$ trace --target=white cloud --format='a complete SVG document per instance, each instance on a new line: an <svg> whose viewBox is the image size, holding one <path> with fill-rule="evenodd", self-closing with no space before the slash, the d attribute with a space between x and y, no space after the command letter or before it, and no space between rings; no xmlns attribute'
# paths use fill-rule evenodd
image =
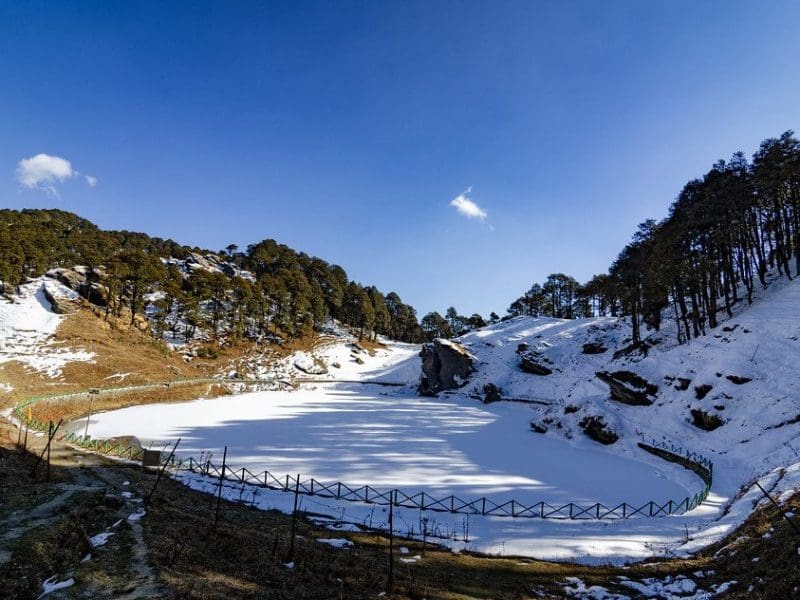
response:
<svg viewBox="0 0 800 600"><path fill-rule="evenodd" d="M80 175L78 171L74 170L70 161L61 157L41 153L34 156L22 159L18 162L16 172L17 181L23 188L43 190L50 195L58 197L59 195L55 185ZM85 181L90 187L94 187L98 181L96 177L85 175Z"/></svg>
<svg viewBox="0 0 800 600"><path fill-rule="evenodd" d="M465 191L463 192L451 201L450 205L457 209L459 214L471 219L486 220L488 213L472 200L469 198L468 194L471 193L472 188L470 187Z"/></svg>

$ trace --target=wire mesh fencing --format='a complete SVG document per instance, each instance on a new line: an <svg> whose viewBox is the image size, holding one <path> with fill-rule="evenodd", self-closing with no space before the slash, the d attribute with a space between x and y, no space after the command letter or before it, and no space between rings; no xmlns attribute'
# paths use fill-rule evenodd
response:
<svg viewBox="0 0 800 600"><path fill-rule="evenodd" d="M663 501L650 500L642 504L625 502L612 505L599 502L589 504L572 502L559 504L540 501L530 504L516 500L499 501L486 497L467 499L452 494L444 497L436 497L423 491L413 493L396 488L387 490L368 485L355 485L274 473L267 470L255 473L245 467L235 468L225 464L216 464L208 457L171 457L168 466L177 472L181 470L215 479L221 482L229 482L308 496L377 505L398 507L444 513L498 517L581 520L624 519L636 517L659 517L683 514L696 508L706 500L710 492L713 479L713 463L707 458L697 453L686 450L672 443L653 439L651 443L640 443L639 447L666 460L677 463L699 475L706 485L698 492L678 500L670 499ZM85 438L73 432L68 432L61 439L85 449L133 461L142 461L145 450L139 446L114 441ZM68 394L35 397L18 405L15 411L16 416L31 428L45 430L48 424L33 419L24 409L39 401L59 399L90 393L85 391ZM115 392L156 387L164 384L147 384L142 386L128 386L124 388L110 388Z"/></svg>

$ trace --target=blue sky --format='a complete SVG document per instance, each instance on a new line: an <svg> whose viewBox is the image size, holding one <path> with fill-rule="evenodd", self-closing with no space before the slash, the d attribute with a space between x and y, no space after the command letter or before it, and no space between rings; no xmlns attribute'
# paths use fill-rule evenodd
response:
<svg viewBox="0 0 800 600"><path fill-rule="evenodd" d="M752 154L761 140L800 127L800 40L800 2L532 2L191 3L79 1L0 3L0 206L55 207L79 213L106 228L137 230L213 249L271 238L344 266L353 279L395 291L423 312L455 305L461 313L503 311L516 296L551 272L566 272L583 281L605 270L642 220L662 217L684 183L739 149ZM64 158L79 175L41 185L26 187L18 181L18 161L41 153ZM471 186L469 196L487 215L468 219L449 203Z"/></svg>

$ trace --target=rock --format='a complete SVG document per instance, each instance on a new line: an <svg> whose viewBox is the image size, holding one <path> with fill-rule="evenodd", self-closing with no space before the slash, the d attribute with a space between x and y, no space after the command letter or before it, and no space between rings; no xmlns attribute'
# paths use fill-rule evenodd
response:
<svg viewBox="0 0 800 600"><path fill-rule="evenodd" d="M341 368L341 364L337 361L338 362L333 362L332 365L335 368L339 369Z"/></svg>
<svg viewBox="0 0 800 600"><path fill-rule="evenodd" d="M549 429L543 424L538 422L532 421L531 420L530 425L532 431L542 434L546 433Z"/></svg>
<svg viewBox="0 0 800 600"><path fill-rule="evenodd" d="M568 405L564 407L564 414L572 414L578 412L579 408L578 406L572 405Z"/></svg>
<svg viewBox="0 0 800 600"><path fill-rule="evenodd" d="M677 382L674 387L677 391L686 391L689 387L691 383L690 379L678 377L676 380Z"/></svg>
<svg viewBox="0 0 800 600"><path fill-rule="evenodd" d="M357 364L362 365L364 364L364 360L360 357L355 355L354 360Z"/></svg>
<svg viewBox="0 0 800 600"><path fill-rule="evenodd" d="M713 431L724 424L724 420L717 416L698 409L692 409L691 413L693 420L693 424L697 427L706 431Z"/></svg>
<svg viewBox="0 0 800 600"><path fill-rule="evenodd" d="M733 375L726 375L726 379L737 385L742 385L751 381L752 381L752 378L745 377Z"/></svg>
<svg viewBox="0 0 800 600"><path fill-rule="evenodd" d="M72 300L63 296L55 296L48 290L47 286L43 286L44 293L45 297L50 304L53 311L58 314L70 314L78 310L78 305Z"/></svg>
<svg viewBox="0 0 800 600"><path fill-rule="evenodd" d="M600 354L605 353L608 349L600 343L596 342L589 342L584 344L583 345L582 354Z"/></svg>
<svg viewBox="0 0 800 600"><path fill-rule="evenodd" d="M612 399L625 404L639 406L647 406L652 404L655 400L656 395L658 391L658 387L632 372L628 371L617 371L613 373L605 372L597 372L596 375L600 380L608 384L609 386Z"/></svg>
<svg viewBox="0 0 800 600"><path fill-rule="evenodd" d="M46 273L46 276L53 278L74 291L81 292L86 280L85 275L80 273L76 270L64 268L57 268L51 270Z"/></svg>
<svg viewBox="0 0 800 600"><path fill-rule="evenodd" d="M713 389L713 386L708 384L702 384L698 386L695 386L694 391L695 389L695 395L698 400L701 400L706 397L709 392Z"/></svg>
<svg viewBox="0 0 800 600"><path fill-rule="evenodd" d="M323 375L329 373L324 363L319 358L303 356L295 360L294 363L295 368L309 375Z"/></svg>
<svg viewBox="0 0 800 600"><path fill-rule="evenodd" d="M520 369L524 372L540 376L545 376L550 375L553 371L552 367L553 363L543 355L541 353L534 351L526 351L521 355L521 359L519 365Z"/></svg>
<svg viewBox="0 0 800 600"><path fill-rule="evenodd" d="M90 303L102 307L106 307L108 303L109 291L107 286L99 283L91 283L88 289L84 289L84 295Z"/></svg>
<svg viewBox="0 0 800 600"><path fill-rule="evenodd" d="M517 347L516 353L518 354L522 354L524 352L528 350L529 346L527 343L519 343Z"/></svg>
<svg viewBox="0 0 800 600"><path fill-rule="evenodd" d="M489 403L496 402L502 400L502 391L499 387L492 383L486 383L483 388L483 396L482 401L485 403Z"/></svg>
<svg viewBox="0 0 800 600"><path fill-rule="evenodd" d="M143 316L137 313L133 318L133 323L134 327L141 331L148 331L149 327L149 323L147 319Z"/></svg>
<svg viewBox="0 0 800 600"><path fill-rule="evenodd" d="M607 424L603 418L599 416L587 416L579 424L585 434L596 441L605 445L609 445L614 443L620 438Z"/></svg>
<svg viewBox="0 0 800 600"><path fill-rule="evenodd" d="M459 344L445 339L435 339L434 341L423 345L420 354L422 361L422 372L418 390L421 395L433 396L444 390L460 388L467 383L471 374L475 371L473 358L466 348Z"/></svg>
<svg viewBox="0 0 800 600"><path fill-rule="evenodd" d="M352 349L352 352L357 354L358 353L366 352L366 350L362 345L357 342L353 342L351 345Z"/></svg>

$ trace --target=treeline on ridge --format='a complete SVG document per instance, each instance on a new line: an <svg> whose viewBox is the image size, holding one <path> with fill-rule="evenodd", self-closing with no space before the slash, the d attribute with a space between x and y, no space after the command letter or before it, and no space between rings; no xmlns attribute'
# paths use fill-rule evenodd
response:
<svg viewBox="0 0 800 600"><path fill-rule="evenodd" d="M767 274L775 270L779 276L790 279L800 273L800 143L791 130L778 137L764 140L751 160L739 151L728 161L720 160L701 178L689 181L672 204L667 217L660 221L649 220L639 225L631 241L620 253L607 273L598 275L583 285L565 274L552 274L542 285L536 284L508 308L508 316L528 315L573 318L610 315L631 317L633 345L642 343L642 324L658 331L665 317L675 320L679 344L718 326L720 312L732 317L734 305L742 301L752 302L755 288L767 286Z"/></svg>
<svg viewBox="0 0 800 600"><path fill-rule="evenodd" d="M150 315L158 333L175 326L176 316L187 325L183 334L190 337L200 327L210 330L214 338L225 337L233 341L245 337L257 339L264 334L275 333L286 336L298 336L310 328L317 328L330 316L357 329L363 337L373 337L378 334L415 343L423 338L414 309L393 292L384 295L375 286L363 286L349 279L344 269L270 240L251 245L242 253L233 245L217 253L142 234L125 231L104 231L87 220L61 210L16 210L0 209L0 287L15 286L56 267L87 266L87 285L103 291L96 296L106 307L107 314L120 314L124 308L129 310L131 319L142 310L146 293L155 290L161 292ZM187 259L193 255L205 256L215 253L223 270L196 269L187 275L172 260L166 264L161 258Z"/></svg>

